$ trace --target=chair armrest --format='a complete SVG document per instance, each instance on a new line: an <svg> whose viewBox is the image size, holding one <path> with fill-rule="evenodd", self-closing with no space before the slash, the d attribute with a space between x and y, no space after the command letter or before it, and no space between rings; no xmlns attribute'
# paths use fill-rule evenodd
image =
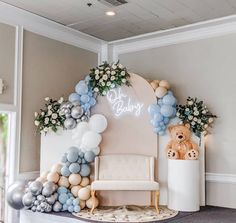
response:
<svg viewBox="0 0 236 223"><path fill-rule="evenodd" d="M94 180L98 180L99 176L99 157L97 156L95 157L94 172Z"/></svg>

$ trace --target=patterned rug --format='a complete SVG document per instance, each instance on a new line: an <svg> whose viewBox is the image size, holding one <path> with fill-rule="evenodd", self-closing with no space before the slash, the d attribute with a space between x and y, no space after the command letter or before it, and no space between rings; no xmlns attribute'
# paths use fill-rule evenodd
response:
<svg viewBox="0 0 236 223"><path fill-rule="evenodd" d="M171 210L164 206L160 207L160 212L159 216L156 212L155 208L151 207L144 207L129 205L131 206L111 207L99 207L99 209L95 209L93 214L90 214L88 209L83 210L79 213L75 213L74 215L82 220L101 222L147 222L158 221L167 219L175 217L178 213L178 211L175 211Z"/></svg>

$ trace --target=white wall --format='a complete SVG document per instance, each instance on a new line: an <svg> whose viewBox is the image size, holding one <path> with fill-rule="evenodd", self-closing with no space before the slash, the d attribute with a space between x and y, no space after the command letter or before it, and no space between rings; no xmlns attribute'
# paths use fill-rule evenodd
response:
<svg viewBox="0 0 236 223"><path fill-rule="evenodd" d="M209 107L212 112L218 116L211 134L207 137L206 162L206 171L210 173L236 174L236 167L235 163L236 151L234 147L236 140L234 127L236 124L235 113L236 105L235 101L236 91L236 68L235 64L236 52L236 34L232 34L223 36L166 46L134 52L119 55L120 62L126 65L130 71L140 74L144 77L150 79L166 79L171 83L172 89L179 100L179 103L183 103L188 96L192 96L197 97L205 102ZM213 194L218 191L216 183L210 183L207 185L208 201L209 204L236 207L236 202L227 202L227 198L222 195L225 201L215 200ZM226 190L236 188L236 186L229 187L229 183L220 187ZM228 199L231 194L227 193Z"/></svg>

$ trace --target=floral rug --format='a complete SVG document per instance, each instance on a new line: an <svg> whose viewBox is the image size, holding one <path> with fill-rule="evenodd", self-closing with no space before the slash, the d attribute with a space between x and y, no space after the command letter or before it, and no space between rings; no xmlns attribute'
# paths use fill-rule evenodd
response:
<svg viewBox="0 0 236 223"><path fill-rule="evenodd" d="M95 209L93 213L94 214L90 214L89 209L85 209L78 213L74 213L75 216L83 220L99 222L147 222L158 221L167 219L175 217L178 213L178 211L171 210L166 207L162 206L160 208L160 214L157 214L155 208L153 207L144 207L129 205L131 206L111 207L99 207L99 209Z"/></svg>

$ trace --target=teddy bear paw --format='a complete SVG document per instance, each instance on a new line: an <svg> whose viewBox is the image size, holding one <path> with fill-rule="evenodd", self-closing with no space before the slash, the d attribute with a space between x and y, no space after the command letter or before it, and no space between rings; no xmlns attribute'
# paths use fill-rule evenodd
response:
<svg viewBox="0 0 236 223"><path fill-rule="evenodd" d="M194 160L198 159L199 154L197 150L193 150L193 149L189 151L185 154L185 159L190 160Z"/></svg>
<svg viewBox="0 0 236 223"><path fill-rule="evenodd" d="M178 159L179 157L178 152L172 149L169 149L167 152L167 157L170 159Z"/></svg>

